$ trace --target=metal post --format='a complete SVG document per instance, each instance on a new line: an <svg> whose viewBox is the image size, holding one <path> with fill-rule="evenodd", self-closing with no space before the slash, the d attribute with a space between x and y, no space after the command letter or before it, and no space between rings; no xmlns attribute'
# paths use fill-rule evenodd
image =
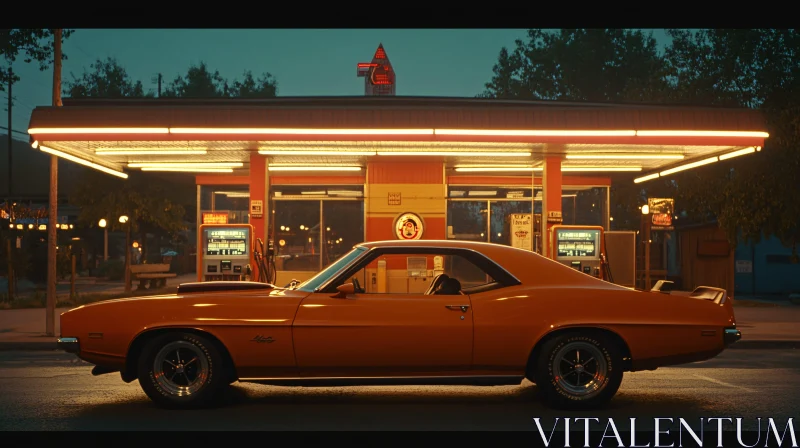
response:
<svg viewBox="0 0 800 448"><path fill-rule="evenodd" d="M104 229L104 261L108 261L108 230L107 225Z"/></svg>
<svg viewBox="0 0 800 448"><path fill-rule="evenodd" d="M645 289L649 291L651 287L650 268L650 260L651 220L647 219L645 223ZM649 215L642 215L645 216L649 219Z"/></svg>
<svg viewBox="0 0 800 448"><path fill-rule="evenodd" d="M73 254L71 257L71 269L70 292L70 299L75 298L76 294L75 288L76 276L76 256Z"/></svg>
<svg viewBox="0 0 800 448"><path fill-rule="evenodd" d="M57 245L57 213L58 165L58 157L51 154L50 164L49 205L48 234L48 258L46 307L46 336L55 336L55 315L57 271L56 267ZM53 100L53 106L58 107L62 106L61 96L62 42L62 29L56 29L54 33L54 63L52 96Z"/></svg>
<svg viewBox="0 0 800 448"><path fill-rule="evenodd" d="M125 281L125 292L131 292L131 275L130 271L131 267L131 225L129 220L126 224L127 227L126 232L125 257L125 271L124 275Z"/></svg>
<svg viewBox="0 0 800 448"><path fill-rule="evenodd" d="M13 104L12 97L13 72L10 66L8 72L9 77L8 86L8 136L7 134L8 143L8 197L13 199L13 171L12 166L13 158L12 119L12 108Z"/></svg>
<svg viewBox="0 0 800 448"><path fill-rule="evenodd" d="M10 235L7 241L7 250L8 272L8 301L10 302L14 300L14 282L15 276L13 271L12 254L12 250L11 237Z"/></svg>

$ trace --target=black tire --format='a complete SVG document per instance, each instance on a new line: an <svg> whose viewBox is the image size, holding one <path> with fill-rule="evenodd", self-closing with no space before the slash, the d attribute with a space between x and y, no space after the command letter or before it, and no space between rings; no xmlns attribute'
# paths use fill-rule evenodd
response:
<svg viewBox="0 0 800 448"><path fill-rule="evenodd" d="M192 333L176 332L162 335L155 338L146 345L138 362L138 377L140 385L148 397L158 406L173 409L186 409L204 407L214 404L224 386L229 384L223 368L223 358L215 343L204 337Z"/></svg>
<svg viewBox="0 0 800 448"><path fill-rule="evenodd" d="M615 345L601 335L574 332L555 337L545 342L533 368L535 382L540 389L547 405L553 408L568 410L584 410L597 408L608 403L618 391L623 378L623 374L620 351ZM575 378L575 386L570 382ZM582 364L585 359L588 363Z"/></svg>

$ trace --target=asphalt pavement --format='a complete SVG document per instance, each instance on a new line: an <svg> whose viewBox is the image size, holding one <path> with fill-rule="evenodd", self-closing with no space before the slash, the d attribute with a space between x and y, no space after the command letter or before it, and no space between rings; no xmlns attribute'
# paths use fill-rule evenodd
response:
<svg viewBox="0 0 800 448"><path fill-rule="evenodd" d="M0 430L369 430L535 430L534 416L551 427L556 417L581 417L614 418L621 432L628 429L628 418L636 417L645 425L636 429L651 429L654 417L681 417L687 420L714 417L743 417L745 429L757 429L757 417L771 417L782 423L800 413L800 350L727 350L713 360L648 372L627 373L617 396L607 408L590 412L567 412L548 409L540 403L536 386L526 381L520 386L469 387L443 386L301 388L234 383L220 407L194 411L167 411L154 407L135 381L126 385L117 374L91 376L91 365L61 351L0 352Z"/></svg>

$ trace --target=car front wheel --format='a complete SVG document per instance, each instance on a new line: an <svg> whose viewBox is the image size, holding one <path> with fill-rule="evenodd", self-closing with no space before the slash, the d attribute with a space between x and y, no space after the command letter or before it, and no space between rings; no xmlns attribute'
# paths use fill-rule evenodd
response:
<svg viewBox="0 0 800 448"><path fill-rule="evenodd" d="M139 360L138 376L141 387L151 400L161 407L172 408L193 408L209 405L217 398L218 393L227 382L222 373L222 357L213 343L204 337L190 333L168 333L152 340L145 348Z"/></svg>
<svg viewBox="0 0 800 448"><path fill-rule="evenodd" d="M556 337L546 342L541 351L536 367L536 383L541 390L548 405L555 408L575 410L596 408L609 402L619 389L623 376L619 351L615 345L602 336L577 333L571 333Z"/></svg>

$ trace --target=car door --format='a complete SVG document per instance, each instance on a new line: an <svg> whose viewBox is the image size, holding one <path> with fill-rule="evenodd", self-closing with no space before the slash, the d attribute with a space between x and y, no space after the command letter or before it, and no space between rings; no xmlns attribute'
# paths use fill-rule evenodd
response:
<svg viewBox="0 0 800 448"><path fill-rule="evenodd" d="M465 371L471 369L473 344L473 324L471 304L468 295L426 295L420 292L406 293L379 293L369 292L349 294L341 298L334 293L311 293L301 304L293 323L293 337L297 364L302 376L372 376L403 375L420 376L438 374L447 371Z"/></svg>

